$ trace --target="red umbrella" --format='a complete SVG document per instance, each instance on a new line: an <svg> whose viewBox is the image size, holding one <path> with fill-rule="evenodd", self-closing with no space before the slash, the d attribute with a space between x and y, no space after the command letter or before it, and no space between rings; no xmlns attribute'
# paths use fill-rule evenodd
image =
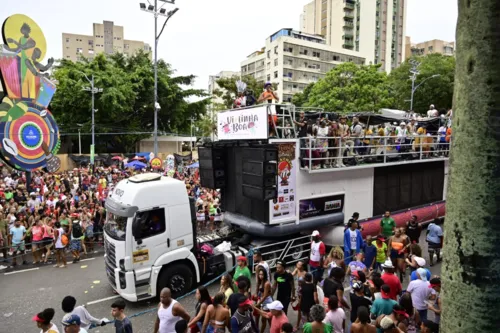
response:
<svg viewBox="0 0 500 333"><path fill-rule="evenodd" d="M119 156L115 156L111 158L113 159L111 160L117 160L121 161L123 158Z"/></svg>

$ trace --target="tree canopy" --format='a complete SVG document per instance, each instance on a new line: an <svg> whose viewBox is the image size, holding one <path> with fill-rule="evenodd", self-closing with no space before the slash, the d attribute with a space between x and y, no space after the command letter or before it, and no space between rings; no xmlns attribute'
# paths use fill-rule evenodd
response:
<svg viewBox="0 0 500 333"><path fill-rule="evenodd" d="M379 65L364 65L360 66L349 62L337 66L316 83L307 87L304 92L294 96L293 102L307 107L319 107L329 111L337 112L342 114L365 111L376 111L381 108L392 104L392 100L390 97L386 73L379 70Z"/></svg>
<svg viewBox="0 0 500 333"><path fill-rule="evenodd" d="M213 94L223 100L223 104L217 103L213 103L214 111L218 111L225 110L229 109L233 107L233 103L237 95L236 82L240 80L240 76L234 76L232 77L227 77L216 80L216 82L219 88L214 90ZM263 90L264 81L258 81L252 76L248 75L242 77L241 80L247 84L247 90L251 90L257 99Z"/></svg>
<svg viewBox="0 0 500 333"><path fill-rule="evenodd" d="M154 76L153 65L146 53L141 52L133 56L118 54L107 56L100 54L93 59L74 62L63 59L53 72L54 78L58 81L57 90L51 104L51 109L58 122L62 133L76 133L81 126L82 135L91 133L91 93L82 89L90 85L83 74L90 78L93 74L95 79L95 87L104 89L102 93L95 94L95 118L96 152L134 152L137 141L151 136L154 128ZM170 65L161 60L158 63L158 101L161 107L158 113L158 126L159 136L162 132L190 134L190 117L201 118L205 113L209 99L203 90L192 89L188 87L194 82L195 76L175 76ZM83 152L88 151L91 141L90 135L83 135L82 139ZM195 97L200 99L196 102L189 102L188 100ZM123 133L114 135L105 135L100 133Z"/></svg>
<svg viewBox="0 0 500 333"><path fill-rule="evenodd" d="M415 57L411 58L421 63L418 69L420 73L414 85L417 86L422 83L414 93L414 97L413 110L417 113L425 113L429 108L429 104L434 104L437 109L448 109L452 107L455 70L455 57L446 56L441 54L434 53L426 56ZM388 82L395 101L395 108L402 110L409 110L412 84L409 78L411 65L408 60L390 73ZM434 74L439 76L431 78Z"/></svg>

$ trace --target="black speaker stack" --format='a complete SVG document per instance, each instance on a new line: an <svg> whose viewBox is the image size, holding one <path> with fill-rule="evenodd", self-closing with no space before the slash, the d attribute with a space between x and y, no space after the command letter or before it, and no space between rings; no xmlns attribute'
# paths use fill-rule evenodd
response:
<svg viewBox="0 0 500 333"><path fill-rule="evenodd" d="M253 199L264 201L271 200L277 197L277 190L276 186L277 182L277 166L278 152L277 147L268 146L266 147L248 147L242 148L242 188L244 196Z"/></svg>
<svg viewBox="0 0 500 333"><path fill-rule="evenodd" d="M214 147L198 147L200 183L202 187L212 189L220 189L226 187L225 155L224 148Z"/></svg>

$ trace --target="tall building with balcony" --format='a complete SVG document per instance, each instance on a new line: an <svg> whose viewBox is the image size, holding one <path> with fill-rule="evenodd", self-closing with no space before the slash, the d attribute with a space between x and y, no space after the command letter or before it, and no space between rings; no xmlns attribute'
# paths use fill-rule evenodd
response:
<svg viewBox="0 0 500 333"><path fill-rule="evenodd" d="M426 55L434 53L438 53L449 56L454 56L455 52L455 43L436 39L419 43L411 43L410 37L406 36L406 55L406 60L412 56L419 56Z"/></svg>
<svg viewBox="0 0 500 333"><path fill-rule="evenodd" d="M260 82L271 82L276 84L278 96L282 102L291 102L293 95L304 90L310 84L316 82L323 77L338 64L345 62L353 62L357 64L365 64L365 59L356 51L341 48L337 48L327 44L324 37L304 33L291 29L281 29L266 39L265 47L249 55L241 64L241 75L253 75Z"/></svg>
<svg viewBox="0 0 500 333"><path fill-rule="evenodd" d="M63 58L68 60L77 61L83 57L91 59L97 54L101 53L112 54L116 52L128 55L132 55L142 50L151 55L151 48L148 44L141 41L127 40L124 37L124 27L115 25L110 21L103 21L103 24L97 23L93 23L93 35L83 35L68 33L63 33L62 38Z"/></svg>
<svg viewBox="0 0 500 333"><path fill-rule="evenodd" d="M217 83L217 80L223 78L240 77L240 72L230 71L222 71L218 73L219 74L209 76L208 93L211 96L213 96L211 100L213 104L220 104L224 102L222 98L217 96L214 96L214 91L221 89Z"/></svg>
<svg viewBox="0 0 500 333"><path fill-rule="evenodd" d="M388 72L400 65L405 58L405 41L404 43L407 0L314 0L304 7L300 20L301 31L308 33L324 36L327 44L339 48L356 51L370 63L381 64L383 69Z"/></svg>

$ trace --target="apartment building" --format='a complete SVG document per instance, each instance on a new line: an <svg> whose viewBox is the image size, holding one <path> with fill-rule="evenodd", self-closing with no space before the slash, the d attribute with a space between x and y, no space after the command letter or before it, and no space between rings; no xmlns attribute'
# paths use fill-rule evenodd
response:
<svg viewBox="0 0 500 333"><path fill-rule="evenodd" d="M454 56L455 52L455 43L436 39L419 43L411 43L411 38L406 35L406 53L406 60L412 56L419 56L426 55L434 53L438 53L449 56Z"/></svg>
<svg viewBox="0 0 500 333"><path fill-rule="evenodd" d="M400 65L405 58L405 45L404 38L406 29L405 25L406 17L407 0L314 0L304 7L300 20L301 31L312 34L320 35L324 37L327 44L334 47L359 52L361 57L365 57L368 63L381 64L383 69L388 72Z"/></svg>
<svg viewBox="0 0 500 333"><path fill-rule="evenodd" d="M240 72L232 71L222 71L218 73L219 74L209 76L208 93L211 97L213 95L214 91L220 89L220 88L217 83L217 79L223 78L240 77ZM212 97L212 102L214 104L220 104L225 102L219 97L214 96L214 97Z"/></svg>
<svg viewBox="0 0 500 333"><path fill-rule="evenodd" d="M293 95L304 90L310 84L318 81L337 65L344 62L353 62L357 64L365 64L365 59L356 51L338 48L328 45L323 37L304 33L291 29L282 29L268 37L264 48L249 55L241 64L241 75L253 75L258 81L276 83L278 96L282 102L291 102Z"/></svg>
<svg viewBox="0 0 500 333"><path fill-rule="evenodd" d="M97 54L101 53L112 54L116 52L128 55L132 55L141 50L149 52L151 58L151 48L148 44L141 41L127 40L124 37L124 27L115 25L110 21L103 21L103 24L97 23L93 23L93 35L83 35L67 33L62 33L63 58L68 60L77 61L83 57L91 59Z"/></svg>

